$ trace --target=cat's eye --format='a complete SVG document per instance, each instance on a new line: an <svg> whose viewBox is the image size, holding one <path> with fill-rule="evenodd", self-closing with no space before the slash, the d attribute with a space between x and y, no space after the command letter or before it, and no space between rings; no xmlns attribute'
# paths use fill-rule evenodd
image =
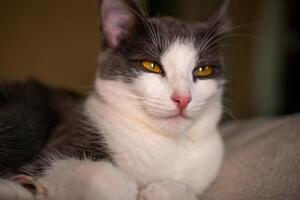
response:
<svg viewBox="0 0 300 200"><path fill-rule="evenodd" d="M214 71L214 67L210 65L204 65L206 66L201 66L195 69L193 73L194 76L200 78L206 78L211 76L212 74L213 76Z"/></svg>
<svg viewBox="0 0 300 200"><path fill-rule="evenodd" d="M145 69L151 72L161 74L162 72L162 67L158 64L157 63L152 61L145 60L141 62L143 63L142 64Z"/></svg>

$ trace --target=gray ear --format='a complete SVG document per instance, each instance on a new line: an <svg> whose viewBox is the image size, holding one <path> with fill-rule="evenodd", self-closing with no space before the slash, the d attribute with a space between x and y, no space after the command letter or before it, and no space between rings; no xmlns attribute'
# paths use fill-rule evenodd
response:
<svg viewBox="0 0 300 200"><path fill-rule="evenodd" d="M136 4L131 0L101 0L100 3L100 23L102 30L104 42L104 45L113 48L117 47L123 40L127 40L141 22L142 13L138 8Z"/></svg>
<svg viewBox="0 0 300 200"><path fill-rule="evenodd" d="M230 29L232 23L230 18L229 15L229 8L231 1L232 0L223 0L223 2L215 8L211 14L204 20L206 24L210 27L214 26L216 31L217 32L218 32Z"/></svg>

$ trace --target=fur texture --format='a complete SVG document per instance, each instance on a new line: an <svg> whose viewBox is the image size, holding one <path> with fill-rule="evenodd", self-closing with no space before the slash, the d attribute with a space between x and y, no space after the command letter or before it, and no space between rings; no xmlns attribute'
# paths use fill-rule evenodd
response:
<svg viewBox="0 0 300 200"><path fill-rule="evenodd" d="M102 0L100 4L101 22L103 37L103 51L100 56L97 77L95 83L95 90L74 111L69 113L69 119L62 126L58 126L44 148L34 160L23 168L23 172L36 176L48 191L49 199L118 199L130 200L135 199L193 200L207 188L217 175L223 157L223 146L217 126L222 113L223 73L224 68L222 54L218 45L224 26L224 9L205 22L186 23L172 18L147 18L132 0ZM198 77L193 74L200 66L212 66L213 72L208 77ZM154 73L144 68L141 63L146 60L154 62L161 67L161 73ZM174 96L190 98L184 109L179 109L178 102L174 100Z"/></svg>
<svg viewBox="0 0 300 200"><path fill-rule="evenodd" d="M28 163L33 159L35 155L39 153L46 143L55 127L59 125L65 116L64 112L69 110L79 98L78 94L66 90L54 89L48 87L35 81L27 81L26 83L6 82L0 82L0 176L5 177L17 173L20 167Z"/></svg>

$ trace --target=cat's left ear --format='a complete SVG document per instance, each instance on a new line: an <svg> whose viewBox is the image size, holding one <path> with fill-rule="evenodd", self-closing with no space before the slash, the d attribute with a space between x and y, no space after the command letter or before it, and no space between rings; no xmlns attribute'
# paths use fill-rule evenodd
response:
<svg viewBox="0 0 300 200"><path fill-rule="evenodd" d="M229 7L231 3L231 0L223 0L223 2L219 5L213 11L204 21L206 24L208 28L213 29L216 33L227 32L230 28L232 24L232 22L229 13Z"/></svg>
<svg viewBox="0 0 300 200"><path fill-rule="evenodd" d="M99 5L100 7L100 24L105 47L114 48L118 47L122 41L129 39L132 35L142 23L141 18L144 16L140 10L133 0L101 0Z"/></svg>

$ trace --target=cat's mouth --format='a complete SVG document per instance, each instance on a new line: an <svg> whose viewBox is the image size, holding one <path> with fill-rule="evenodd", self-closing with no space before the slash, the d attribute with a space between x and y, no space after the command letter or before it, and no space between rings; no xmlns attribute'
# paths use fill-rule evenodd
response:
<svg viewBox="0 0 300 200"><path fill-rule="evenodd" d="M192 119L184 113L180 112L181 113L178 113L174 115L163 117L161 118L165 119L169 119L170 120L175 119L173 120L187 119L187 120Z"/></svg>
<svg viewBox="0 0 300 200"><path fill-rule="evenodd" d="M158 109L156 109L150 108L146 106L147 107L143 107L144 111L152 118L159 120L165 120L169 121L173 120L180 121L186 120L190 120L193 118L186 110L172 109L164 109L164 110L156 108Z"/></svg>

